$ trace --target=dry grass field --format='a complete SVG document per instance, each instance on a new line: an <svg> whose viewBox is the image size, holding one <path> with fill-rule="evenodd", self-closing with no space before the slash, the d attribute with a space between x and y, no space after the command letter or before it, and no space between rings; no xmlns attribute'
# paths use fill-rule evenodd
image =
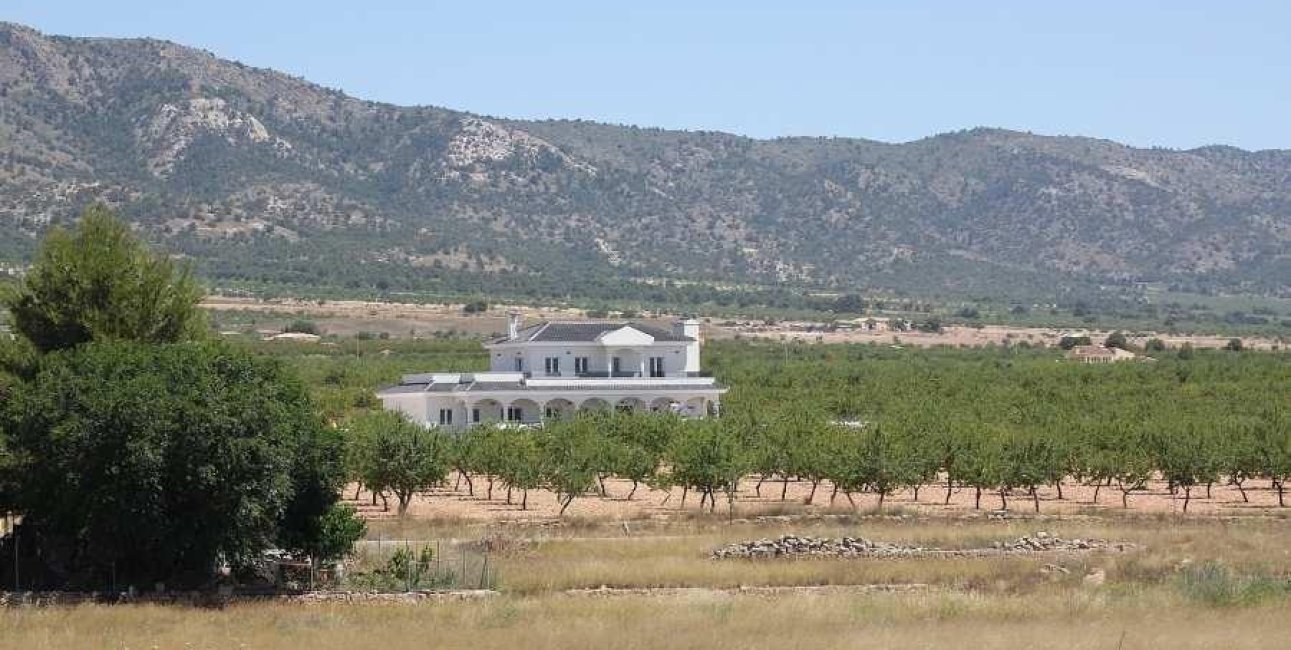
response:
<svg viewBox="0 0 1291 650"><path fill-rule="evenodd" d="M145 606L91 606L11 609L0 612L0 647L9 648L494 648L1215 648L1277 648L1291 633L1291 527L1281 516L1229 517L1107 512L999 519L982 513L828 516L789 506L777 515L736 520L694 513L634 520L574 518L560 524L436 518L373 521L369 537L386 547L436 541L448 548L490 540L500 594L484 600L365 604L241 604L222 609ZM1042 531L1065 538L1098 538L1135 543L1139 548L1122 552L1058 553L966 558L713 560L710 551L729 542L792 534L835 537L845 535L949 549L978 547ZM362 547L360 563L377 559L374 542Z"/></svg>

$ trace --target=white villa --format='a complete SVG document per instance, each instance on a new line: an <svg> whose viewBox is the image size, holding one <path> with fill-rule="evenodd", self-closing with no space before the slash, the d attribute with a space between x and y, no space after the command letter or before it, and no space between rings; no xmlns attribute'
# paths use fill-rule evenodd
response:
<svg viewBox="0 0 1291 650"><path fill-rule="evenodd" d="M632 322L542 322L522 329L520 315L512 313L509 318L508 335L485 344L490 356L490 371L482 372L412 374L404 376L400 384L377 392L386 409L401 411L427 426L461 429L478 423L505 422L534 425L548 419L567 417L579 409L614 409L641 411L672 411L691 418L718 414L721 395L727 391L712 378L700 376L700 322L690 319L676 322L670 331Z"/></svg>

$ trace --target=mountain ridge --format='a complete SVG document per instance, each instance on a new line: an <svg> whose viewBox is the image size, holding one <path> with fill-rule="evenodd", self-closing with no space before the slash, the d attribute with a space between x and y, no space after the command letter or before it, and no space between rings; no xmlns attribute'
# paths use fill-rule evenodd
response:
<svg viewBox="0 0 1291 650"><path fill-rule="evenodd" d="M418 291L466 291L602 297L646 280L682 280L851 291L884 290L929 294L1051 298L1158 283L1185 290L1285 293L1291 232L1291 150L1248 151L1220 144L1191 149L1137 148L1088 136L1044 136L983 126L897 144L857 138L803 136L763 139L712 131L682 131L574 120L514 120L431 106L404 107L358 99L284 73L220 59L215 54L160 40L47 36L25 27L0 22L0 237L0 259L20 259L48 224L68 221L88 200L106 200L159 243L191 259L216 283L250 283Z"/></svg>

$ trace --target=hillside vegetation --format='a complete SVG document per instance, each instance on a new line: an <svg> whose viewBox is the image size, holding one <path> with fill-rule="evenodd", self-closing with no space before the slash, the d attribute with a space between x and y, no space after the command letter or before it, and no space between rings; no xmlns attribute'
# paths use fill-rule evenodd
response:
<svg viewBox="0 0 1291 650"><path fill-rule="evenodd" d="M680 132L573 121L530 122L490 118L436 107L402 107L359 100L274 71L250 67L165 41L51 37L18 25L0 23L0 262L23 260L48 224L68 220L93 199L114 204L157 243L197 260L199 271L222 286L305 286L385 292L498 293L521 296L662 299L682 290L700 295L717 287L800 287L1073 301L1079 296L1132 292L1141 280L1187 291L1286 293L1291 223L1291 152L1209 147L1187 151L1137 149L1102 140L977 129L897 145L856 139L795 138L758 140L720 133Z"/></svg>

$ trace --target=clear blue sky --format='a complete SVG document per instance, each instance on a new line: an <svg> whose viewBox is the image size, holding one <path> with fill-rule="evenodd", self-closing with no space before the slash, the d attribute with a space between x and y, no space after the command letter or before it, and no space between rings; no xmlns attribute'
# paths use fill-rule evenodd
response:
<svg viewBox="0 0 1291 650"><path fill-rule="evenodd" d="M62 35L155 36L210 50L219 56L285 71L360 97L402 104L430 104L500 116L578 118L672 128L720 130L756 136L833 135L902 141L973 126L996 126L1042 133L1092 135L1143 146L1191 147L1221 142L1249 149L1291 148L1291 2L1281 1L1101 0L817 2L539 1L276 1L4 0L0 17Z"/></svg>

